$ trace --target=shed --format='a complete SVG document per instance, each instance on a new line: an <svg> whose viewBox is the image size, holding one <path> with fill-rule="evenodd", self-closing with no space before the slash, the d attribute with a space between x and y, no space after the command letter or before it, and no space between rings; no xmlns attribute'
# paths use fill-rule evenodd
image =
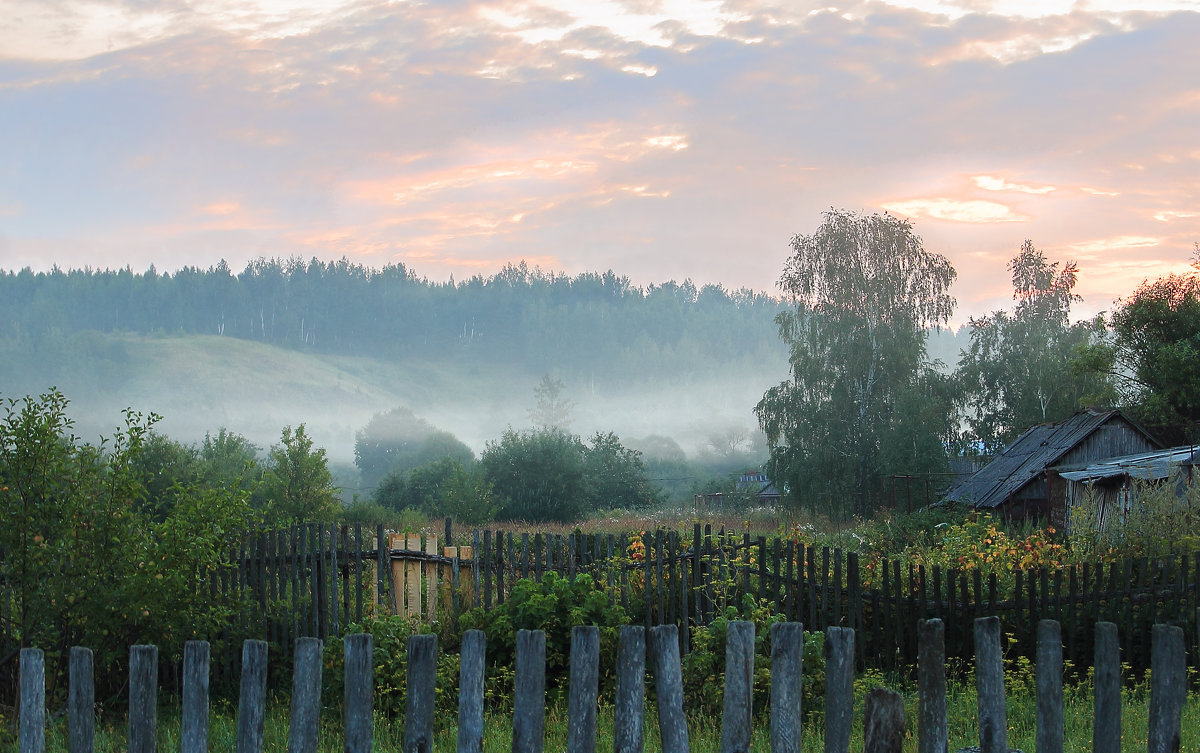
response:
<svg viewBox="0 0 1200 753"><path fill-rule="evenodd" d="M1193 481L1196 466L1200 459L1200 448L1193 445L1104 459L1080 465L1058 466L1048 470L1052 481L1056 475L1065 486L1065 500L1068 513L1077 503L1090 496L1097 505L1097 526L1103 528L1130 510L1131 490L1135 481L1163 483L1175 476L1181 484Z"/></svg>
<svg viewBox="0 0 1200 753"><path fill-rule="evenodd" d="M1065 488L1051 489L1046 470L1052 466L1084 464L1095 460L1158 450L1162 447L1150 434L1115 410L1093 410L1080 411L1064 421L1030 427L986 465L970 477L951 488L943 501L969 504L978 509L995 510L1009 519L1046 518L1053 526L1064 527L1066 517Z"/></svg>

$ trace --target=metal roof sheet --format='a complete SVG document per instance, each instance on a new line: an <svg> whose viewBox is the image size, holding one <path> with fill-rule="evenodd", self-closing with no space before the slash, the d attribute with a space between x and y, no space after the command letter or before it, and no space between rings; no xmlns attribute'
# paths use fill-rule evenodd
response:
<svg viewBox="0 0 1200 753"><path fill-rule="evenodd" d="M1195 465L1200 454L1195 446L1183 446L1161 451L1144 453L1106 459L1081 466L1075 466L1059 471L1059 475L1073 481L1085 481L1122 476L1146 480L1158 480L1167 478L1182 465Z"/></svg>

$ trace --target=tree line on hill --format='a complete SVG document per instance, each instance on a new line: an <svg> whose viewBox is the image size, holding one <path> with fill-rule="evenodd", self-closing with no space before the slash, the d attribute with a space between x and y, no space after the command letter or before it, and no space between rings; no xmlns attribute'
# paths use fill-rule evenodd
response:
<svg viewBox="0 0 1200 753"><path fill-rule="evenodd" d="M275 258L253 260L238 274L223 261L207 269L188 267L172 272L90 269L0 272L0 348L41 360L70 358L71 351L119 347L87 333L184 334L222 335L322 353L371 356L394 360L411 357L441 360L455 358L522 364L530 373L565 372L625 383L633 376L675 374L681 365L695 368L706 362L740 366L779 358L770 323L781 307L778 299L763 293L673 281L641 288L613 272L566 275L511 263L493 276L441 283L419 278L400 263L377 269L350 262Z"/></svg>

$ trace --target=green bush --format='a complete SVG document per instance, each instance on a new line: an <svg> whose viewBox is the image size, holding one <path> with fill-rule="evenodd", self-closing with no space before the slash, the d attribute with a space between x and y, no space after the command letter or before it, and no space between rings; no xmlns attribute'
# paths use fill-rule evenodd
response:
<svg viewBox="0 0 1200 753"><path fill-rule="evenodd" d="M406 710L408 638L414 635L431 633L433 628L415 618L389 615L350 626L346 635L367 633L373 636L374 703L376 712L391 717L403 717ZM457 719L460 656L456 649L458 643L452 638L448 641L439 636L435 688L435 708L441 719ZM341 714L344 695L344 641L333 639L325 643L322 677L323 695L331 709Z"/></svg>
<svg viewBox="0 0 1200 753"><path fill-rule="evenodd" d="M573 581L548 572L541 580L525 579L518 581L504 603L489 610L477 608L466 613L460 618L460 629L482 629L486 634L490 699L494 702L511 698L511 686L504 693L503 680L511 681L511 674L505 676L502 667L511 672L515 664L516 632L521 629L544 630L546 634L546 675L548 693L565 692L569 673L571 629L576 626L597 626L600 630L600 680L602 689L610 690L615 684L615 661L619 626L629 624L628 615L619 604L610 604L610 595L586 574L577 575Z"/></svg>
<svg viewBox="0 0 1200 753"><path fill-rule="evenodd" d="M786 619L782 614L772 613L767 604L755 602L746 596L740 608L731 605L707 626L692 630L690 652L682 658L684 693L689 710L718 717L722 714L728 625L732 621L751 620L755 627L755 663L753 698L754 714L761 715L767 710L769 701L771 644L771 625ZM804 638L802 683L802 708L806 714L812 714L823 700L825 683L824 633L805 631Z"/></svg>

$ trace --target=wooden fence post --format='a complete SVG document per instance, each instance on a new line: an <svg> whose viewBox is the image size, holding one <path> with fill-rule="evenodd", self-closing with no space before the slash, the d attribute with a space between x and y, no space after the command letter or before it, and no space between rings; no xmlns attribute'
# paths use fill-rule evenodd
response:
<svg viewBox="0 0 1200 753"><path fill-rule="evenodd" d="M754 671L754 654L755 624L750 621L737 620L728 622L726 637L726 654L722 725L721 730L721 753L746 753L750 746Z"/></svg>
<svg viewBox="0 0 1200 753"><path fill-rule="evenodd" d="M407 673L408 677L405 720L402 747L403 753L432 753L433 743L434 705L436 682L437 636L432 634L411 635L407 642Z"/></svg>
<svg viewBox="0 0 1200 753"><path fill-rule="evenodd" d="M344 753L371 753L373 746L373 694L374 684L373 661L373 636L368 633L347 635L343 640L344 658L344 721L345 733Z"/></svg>
<svg viewBox="0 0 1200 753"><path fill-rule="evenodd" d="M298 639L294 654L293 685L290 712L288 753L315 753L317 749L319 723L322 667L322 643L318 638L306 637Z"/></svg>
<svg viewBox="0 0 1200 753"><path fill-rule="evenodd" d="M1181 742L1181 716L1186 700L1188 686L1184 634L1181 627L1162 624L1155 624L1152 632L1151 687L1148 738L1148 753L1179 753Z"/></svg>
<svg viewBox="0 0 1200 753"><path fill-rule="evenodd" d="M653 661L660 727L661 748L664 753L690 753L687 725L683 707L683 691L677 626L669 624L652 627L649 631L649 649Z"/></svg>
<svg viewBox="0 0 1200 753"><path fill-rule="evenodd" d="M770 733L772 753L800 753L802 738L802 721L803 658L804 640L803 625L798 622L775 623L771 626Z"/></svg>
<svg viewBox="0 0 1200 753"><path fill-rule="evenodd" d="M896 692L883 688L875 688L866 695L864 707L864 753L902 753L905 728L904 699Z"/></svg>
<svg viewBox="0 0 1200 753"><path fill-rule="evenodd" d="M826 661L825 724L825 753L844 753L848 752L851 733L854 701L853 688L855 651L854 644L855 634L852 628L828 627L826 631L825 653Z"/></svg>
<svg viewBox="0 0 1200 753"><path fill-rule="evenodd" d="M642 753L644 745L643 732L646 639L644 626L626 625L620 628L618 643L616 694L614 705L614 753Z"/></svg>
<svg viewBox="0 0 1200 753"><path fill-rule="evenodd" d="M158 651L155 645L136 645L130 648L129 691L129 730L128 747L129 753L156 753Z"/></svg>
<svg viewBox="0 0 1200 753"><path fill-rule="evenodd" d="M247 640L243 643L242 666L237 730L236 753L262 753L265 718L268 646L265 641Z"/></svg>
<svg viewBox="0 0 1200 753"><path fill-rule="evenodd" d="M1116 623L1101 621L1095 627L1094 682L1094 726L1093 753L1119 753L1121 737L1121 683L1120 650Z"/></svg>
<svg viewBox="0 0 1200 753"><path fill-rule="evenodd" d="M1038 632L1036 652L1036 680L1037 700L1036 753L1062 753L1064 737L1063 700L1063 647L1060 623L1054 620L1041 620L1038 625Z"/></svg>
<svg viewBox="0 0 1200 753"><path fill-rule="evenodd" d="M567 747L568 753L596 753L596 723L599 671L599 629L595 626L574 626L571 636L570 671L568 698L568 736Z"/></svg>
<svg viewBox="0 0 1200 753"><path fill-rule="evenodd" d="M918 650L918 675L919 697L918 724L918 753L946 753L948 746L948 723L947 716L944 625L940 619L934 618L918 622L919 645Z"/></svg>
<svg viewBox="0 0 1200 753"><path fill-rule="evenodd" d="M95 712L94 693L94 672L93 653L91 649L77 646L71 648L69 662L69 689L68 714L69 753L94 753Z"/></svg>
<svg viewBox="0 0 1200 753"><path fill-rule="evenodd" d="M483 748L484 680L484 672L486 652L486 637L482 630L468 630L463 633L460 657L459 709L457 743L457 753L482 753Z"/></svg>
<svg viewBox="0 0 1200 753"><path fill-rule="evenodd" d="M976 659L976 673L978 718L981 753L1008 753L1007 737L1006 702L1002 658L1000 620L995 616L976 619L974 623L974 636Z"/></svg>
<svg viewBox="0 0 1200 753"><path fill-rule="evenodd" d="M209 700L211 647L207 641L186 641L184 653L181 722L181 753L207 753L209 746Z"/></svg>
<svg viewBox="0 0 1200 753"><path fill-rule="evenodd" d="M541 630L523 630L517 631L516 644L513 732L512 753L542 753L544 745L545 677L545 632Z"/></svg>
<svg viewBox="0 0 1200 753"><path fill-rule="evenodd" d="M20 678L19 747L20 753L44 753L46 720L45 713L45 668L44 653L41 649L31 648L23 648L20 652Z"/></svg>

